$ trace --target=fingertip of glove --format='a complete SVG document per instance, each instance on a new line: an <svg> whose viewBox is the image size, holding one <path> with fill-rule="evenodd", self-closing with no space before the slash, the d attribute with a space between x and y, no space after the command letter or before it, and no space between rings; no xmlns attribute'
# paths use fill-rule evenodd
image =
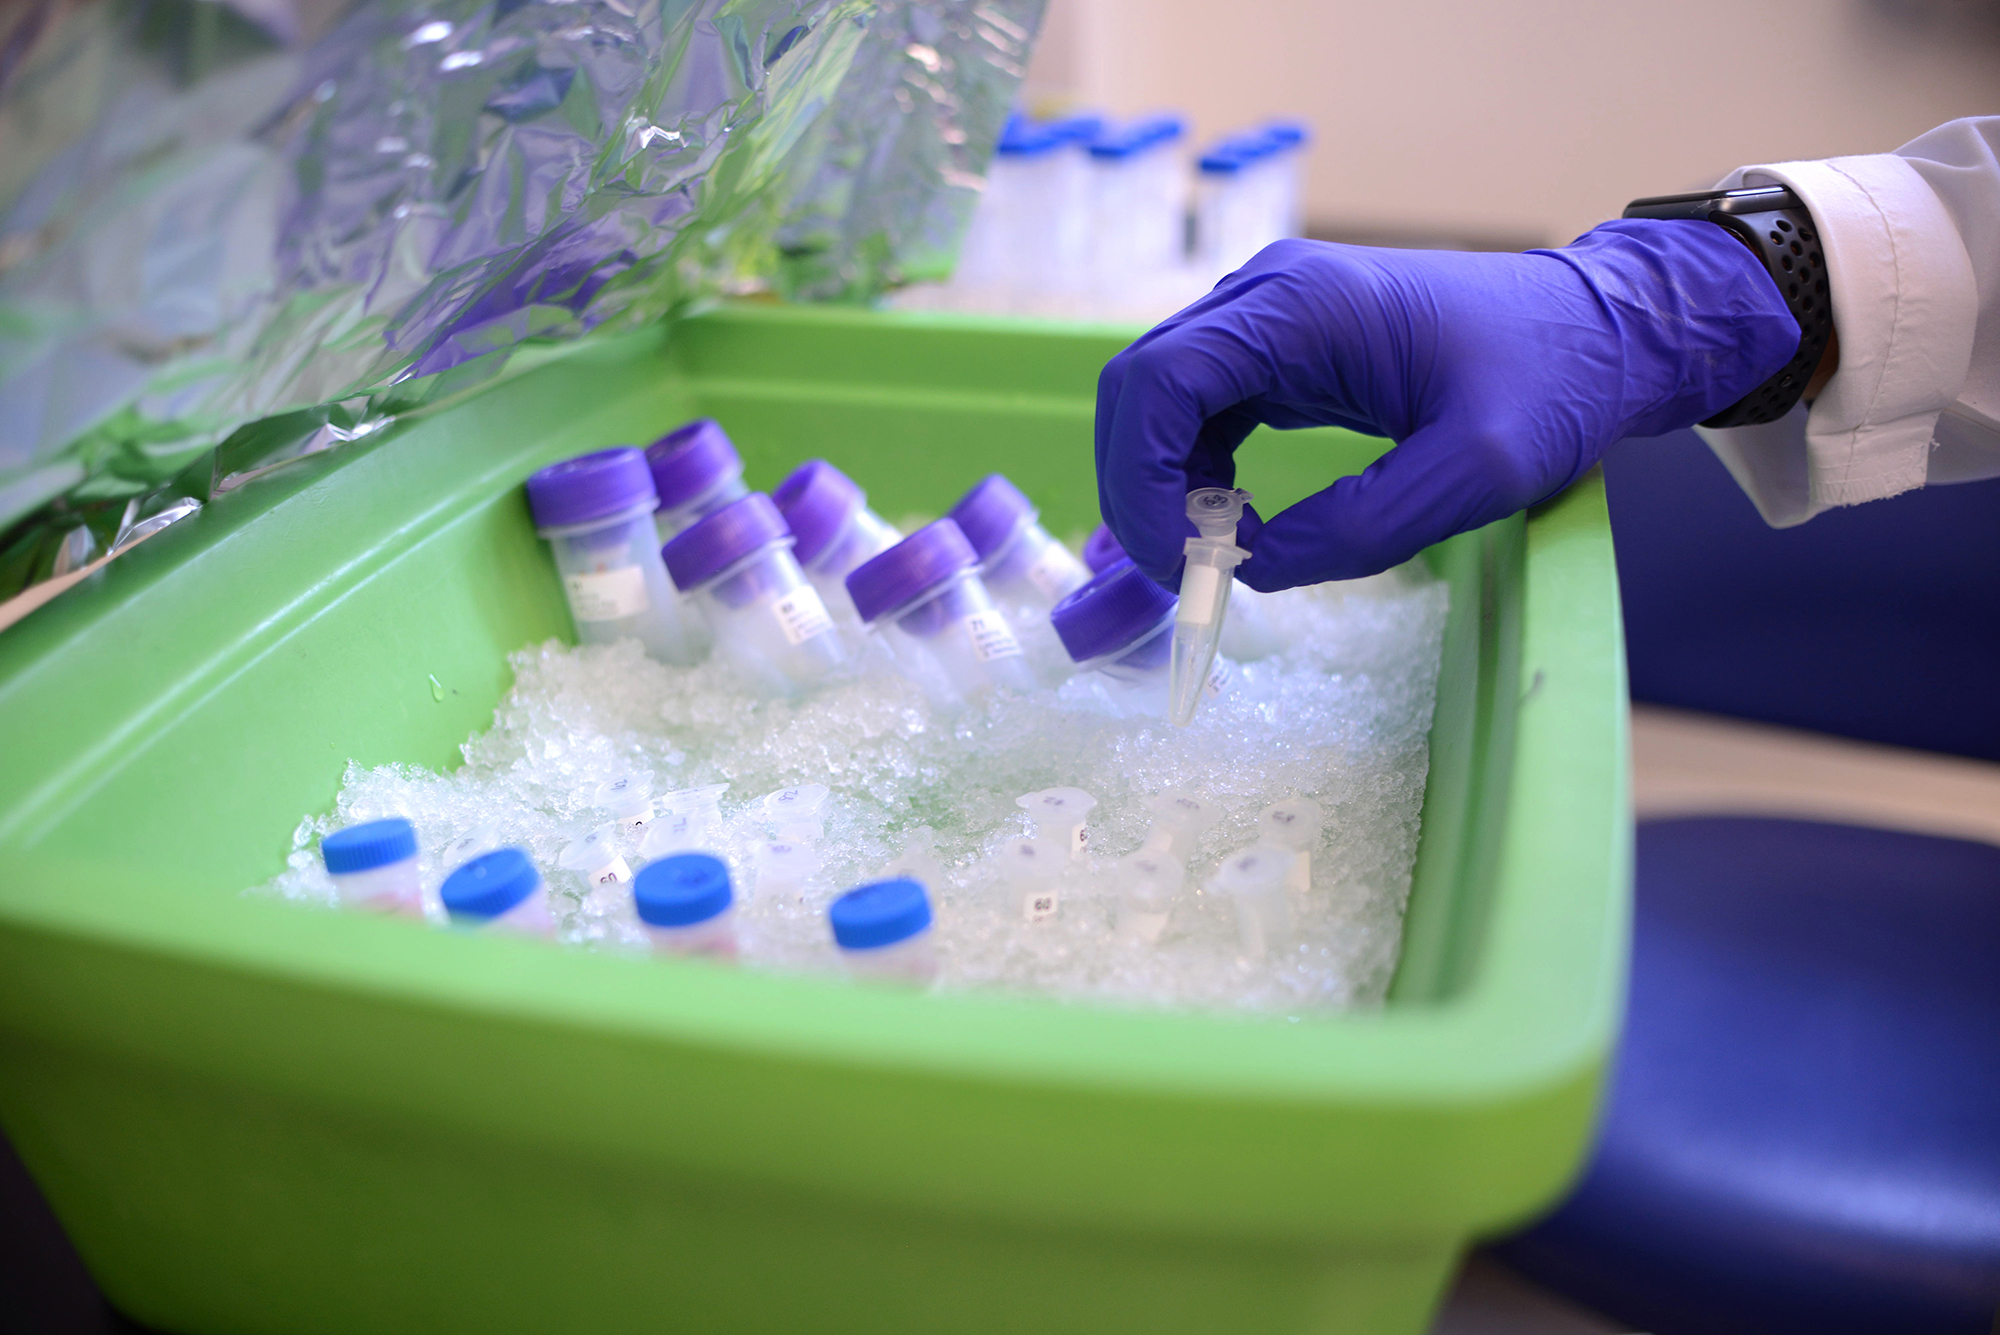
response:
<svg viewBox="0 0 2000 1335"><path fill-rule="evenodd" d="M1239 517L1236 535L1236 545L1254 553L1255 542L1265 523L1253 504L1246 503Z"/></svg>
<svg viewBox="0 0 2000 1335"><path fill-rule="evenodd" d="M1272 593L1293 587L1297 582L1273 562L1260 562L1254 558L1238 566L1234 572L1237 580L1248 587L1261 593Z"/></svg>

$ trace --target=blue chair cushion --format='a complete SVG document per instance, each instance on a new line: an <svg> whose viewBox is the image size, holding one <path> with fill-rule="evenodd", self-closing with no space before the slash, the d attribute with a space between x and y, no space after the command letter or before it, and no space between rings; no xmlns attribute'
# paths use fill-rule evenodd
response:
<svg viewBox="0 0 2000 1335"><path fill-rule="evenodd" d="M1714 818L1643 823L1637 835L1637 911L1627 1027L1599 1146L1578 1190L1551 1218L1498 1248L1502 1259L1544 1283L1657 1335L1989 1334L2000 1302L2000 848L1953 839L1789 820Z"/></svg>
<svg viewBox="0 0 2000 1335"><path fill-rule="evenodd" d="M1633 699L1728 714L1886 743L2000 760L2000 692L1992 688L2000 644L2000 480L1928 488L1884 501L1828 512L1795 529L1770 530L1715 456L1691 431L1621 442L1605 458L1608 502L1616 540Z"/></svg>

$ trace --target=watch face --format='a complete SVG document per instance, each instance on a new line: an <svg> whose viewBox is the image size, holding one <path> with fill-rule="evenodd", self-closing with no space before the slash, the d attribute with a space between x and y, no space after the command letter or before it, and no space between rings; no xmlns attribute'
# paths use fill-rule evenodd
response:
<svg viewBox="0 0 2000 1335"><path fill-rule="evenodd" d="M1717 213L1736 215L1804 208L1802 202L1784 185L1769 185L1734 189L1642 198L1629 203L1621 216L1628 218L1651 218L1666 219L1693 218L1706 219Z"/></svg>
<svg viewBox="0 0 2000 1335"><path fill-rule="evenodd" d="M1802 203L1786 186L1774 185L1718 192L1711 207L1714 211L1732 214L1740 214L1804 208Z"/></svg>

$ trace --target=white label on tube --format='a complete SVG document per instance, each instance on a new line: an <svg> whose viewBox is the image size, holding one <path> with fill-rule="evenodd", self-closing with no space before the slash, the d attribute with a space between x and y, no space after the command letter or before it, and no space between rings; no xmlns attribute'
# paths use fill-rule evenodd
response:
<svg viewBox="0 0 2000 1335"><path fill-rule="evenodd" d="M587 878L592 886L604 886L624 883L632 879L632 872L622 855L614 858L611 862L592 871Z"/></svg>
<svg viewBox="0 0 2000 1335"><path fill-rule="evenodd" d="M1083 822L1078 822L1070 828L1067 842L1072 856L1080 856L1088 851L1089 834L1087 824Z"/></svg>
<svg viewBox="0 0 2000 1335"><path fill-rule="evenodd" d="M646 610L650 605L643 570L636 565L612 570L575 574L566 577L567 592L574 619L579 622L616 621Z"/></svg>
<svg viewBox="0 0 2000 1335"><path fill-rule="evenodd" d="M818 592L808 583L773 601L772 608L781 628L789 643L794 646L833 629L833 623Z"/></svg>
<svg viewBox="0 0 2000 1335"><path fill-rule="evenodd" d="M1190 624L1207 625L1214 619L1216 600L1224 573L1215 567L1190 563L1184 568L1176 619Z"/></svg>
<svg viewBox="0 0 2000 1335"><path fill-rule="evenodd" d="M977 658L983 662L1021 655L1021 650L1018 642L1003 616L996 611L973 612L965 617L963 624Z"/></svg>
<svg viewBox="0 0 2000 1335"><path fill-rule="evenodd" d="M1039 921L1056 915L1059 909L1059 898L1056 891L1052 888L1033 891L1023 897L1023 915L1025 920L1031 922Z"/></svg>
<svg viewBox="0 0 2000 1335"><path fill-rule="evenodd" d="M1053 550L1028 567L1025 573L1028 580L1047 598L1058 599L1068 591L1073 567L1066 551Z"/></svg>

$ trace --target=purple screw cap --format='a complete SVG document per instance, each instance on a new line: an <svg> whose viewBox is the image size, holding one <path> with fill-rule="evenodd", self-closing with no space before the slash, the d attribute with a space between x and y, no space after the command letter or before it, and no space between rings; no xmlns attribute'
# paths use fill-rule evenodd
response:
<svg viewBox="0 0 2000 1335"><path fill-rule="evenodd" d="M677 510L702 496L718 484L740 476L744 468L740 457L724 430L712 419L698 419L671 431L646 448L645 455L658 496L660 509Z"/></svg>
<svg viewBox="0 0 2000 1335"><path fill-rule="evenodd" d="M1011 540L1021 524L1038 517L1038 511L1024 494L1001 474L994 474L985 478L966 493L948 514L963 532L981 562L988 560Z"/></svg>
<svg viewBox="0 0 2000 1335"><path fill-rule="evenodd" d="M1049 618L1071 659L1080 663L1117 653L1154 628L1175 609L1177 598L1140 572L1129 559L1122 558L1060 601L1052 610Z"/></svg>
<svg viewBox="0 0 2000 1335"><path fill-rule="evenodd" d="M728 568L773 542L791 539L786 524L769 496L754 492L707 515L668 541L662 549L662 556L676 588L685 593L709 581Z"/></svg>
<svg viewBox="0 0 2000 1335"><path fill-rule="evenodd" d="M846 578L846 588L863 622L871 622L921 596L955 574L976 565L978 557L957 523L948 517L924 526L895 546L857 567Z"/></svg>
<svg viewBox="0 0 2000 1335"><path fill-rule="evenodd" d="M1082 553L1085 564L1094 574L1101 572L1128 556L1107 525L1100 524L1085 542Z"/></svg>
<svg viewBox="0 0 2000 1335"><path fill-rule="evenodd" d="M773 499L796 540L794 554L802 565L810 566L842 532L853 515L865 504L865 493L839 469L824 460L810 460L791 473L773 493Z"/></svg>
<svg viewBox="0 0 2000 1335"><path fill-rule="evenodd" d="M652 476L640 451L632 446L620 446L580 456L543 468L530 476L526 485L533 516L538 528L549 529L591 523L658 500Z"/></svg>

